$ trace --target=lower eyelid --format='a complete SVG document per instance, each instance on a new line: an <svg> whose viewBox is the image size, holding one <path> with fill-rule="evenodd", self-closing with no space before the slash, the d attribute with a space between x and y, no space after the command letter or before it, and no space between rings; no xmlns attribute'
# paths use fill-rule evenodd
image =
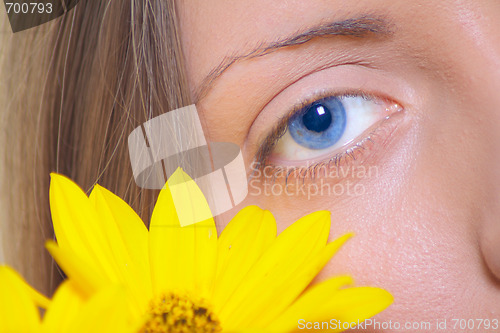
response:
<svg viewBox="0 0 500 333"><path fill-rule="evenodd" d="M311 180L321 178L325 176L325 172L330 172L331 169L358 165L371 164L370 157L384 146L403 119L404 111L398 104L397 106L398 110L375 124L363 133L360 138L345 146L342 151L325 156L314 161L307 160L301 165L294 165L289 162L276 159L270 157L267 163L263 167L268 168L266 173L266 178L272 178L274 183L280 180L288 182L292 179L299 179L303 182L307 180ZM273 177L267 177L272 173Z"/></svg>

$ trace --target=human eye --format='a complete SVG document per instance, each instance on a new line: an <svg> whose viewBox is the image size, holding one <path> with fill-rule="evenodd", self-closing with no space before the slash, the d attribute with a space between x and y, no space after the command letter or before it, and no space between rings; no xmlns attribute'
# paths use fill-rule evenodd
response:
<svg viewBox="0 0 500 333"><path fill-rule="evenodd" d="M355 92L356 93L332 94L313 98L301 103L280 120L272 132L264 141L258 153L259 160L267 165L289 167L313 167L318 163L333 161L337 162L347 158L356 159L358 150L362 152L366 141L373 141L373 136L392 115L403 110L400 104L387 98L363 93Z"/></svg>

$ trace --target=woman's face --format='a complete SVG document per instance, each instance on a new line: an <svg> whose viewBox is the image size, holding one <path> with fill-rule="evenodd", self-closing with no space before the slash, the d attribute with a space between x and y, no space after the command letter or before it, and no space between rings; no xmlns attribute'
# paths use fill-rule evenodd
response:
<svg viewBox="0 0 500 333"><path fill-rule="evenodd" d="M253 175L247 199L237 208L253 203L274 213L280 231L303 215L318 210L332 211L331 239L352 230L356 234L325 268L319 278L348 273L361 285L380 286L392 292L396 303L375 318L380 322L430 322L431 331L436 331L436 320L447 320L447 331L454 331L455 319L500 319L500 150L500 2L495 0L427 0L415 1L381 0L235 1L181 1L180 14L182 42L186 56L190 83L209 141L235 142L241 147L249 174ZM223 222L235 214L236 210L221 217Z"/></svg>

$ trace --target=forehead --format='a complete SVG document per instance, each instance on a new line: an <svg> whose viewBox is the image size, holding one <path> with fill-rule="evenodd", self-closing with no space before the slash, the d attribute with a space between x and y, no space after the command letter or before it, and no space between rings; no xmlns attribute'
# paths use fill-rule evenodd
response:
<svg viewBox="0 0 500 333"><path fill-rule="evenodd" d="M189 76L192 85L197 85L224 57L239 55L249 50L284 37L303 31L318 24L370 15L377 16L388 16L391 21L406 20L417 7L420 12L433 11L430 1L426 1L427 6L419 6L418 1L384 0L369 0L363 1L341 0L297 0L277 1L263 0L241 1L213 0L204 1L188 0L179 2L179 9L181 25L181 38L187 59Z"/></svg>

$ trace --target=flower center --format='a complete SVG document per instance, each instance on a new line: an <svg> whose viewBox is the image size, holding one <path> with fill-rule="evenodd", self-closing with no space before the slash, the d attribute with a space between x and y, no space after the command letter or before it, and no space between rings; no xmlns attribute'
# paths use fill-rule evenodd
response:
<svg viewBox="0 0 500 333"><path fill-rule="evenodd" d="M186 332L206 333L221 332L222 329L218 320L210 309L207 303L203 300L196 300L186 295L180 295L173 293L165 293L153 299L150 304L149 315L151 316L142 329L140 333L188 333Z"/></svg>

